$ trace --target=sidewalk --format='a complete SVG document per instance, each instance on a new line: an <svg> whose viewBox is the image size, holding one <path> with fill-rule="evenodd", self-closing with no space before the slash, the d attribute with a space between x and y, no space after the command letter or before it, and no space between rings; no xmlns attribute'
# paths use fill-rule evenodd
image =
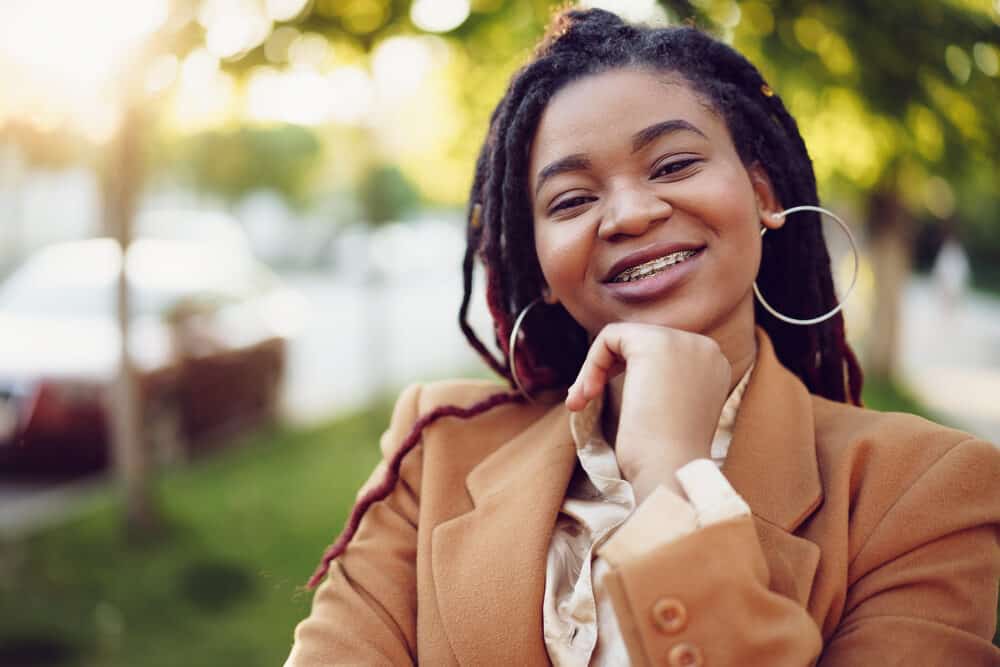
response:
<svg viewBox="0 0 1000 667"><path fill-rule="evenodd" d="M930 281L915 277L907 288L903 309L901 367L903 379L916 396L947 423L1000 445L1000 299L972 293L950 315L944 312Z"/></svg>

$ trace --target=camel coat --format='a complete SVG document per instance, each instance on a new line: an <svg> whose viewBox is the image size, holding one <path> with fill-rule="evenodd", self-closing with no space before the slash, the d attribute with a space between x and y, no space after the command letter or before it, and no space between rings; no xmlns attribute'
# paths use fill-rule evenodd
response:
<svg viewBox="0 0 1000 667"><path fill-rule="evenodd" d="M991 444L913 416L870 411L811 396L799 379L781 366L765 333L758 329L758 358L736 422L724 473L754 514L706 528L678 541L613 564L606 582L633 665L944 666L1000 665L1000 652L992 645L1000 570L1000 452ZM388 499L371 507L354 539L316 593L310 616L298 625L288 665L513 665L518 667L549 664L542 634L542 602L547 552L556 515L577 461L566 408L558 400L538 405L505 405L469 420L445 417L426 429L418 446L403 460L401 480ZM400 398L381 446L388 459L417 418L439 404L469 405L496 391L496 384L462 381L410 387Z"/></svg>

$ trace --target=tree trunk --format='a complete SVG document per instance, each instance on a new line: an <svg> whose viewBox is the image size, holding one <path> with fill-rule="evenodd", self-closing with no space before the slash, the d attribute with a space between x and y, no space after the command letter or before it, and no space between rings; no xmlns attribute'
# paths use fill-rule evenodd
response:
<svg viewBox="0 0 1000 667"><path fill-rule="evenodd" d="M876 380L891 380L897 370L901 337L901 310L904 290L910 273L912 253L912 227L910 218L895 192L889 191L878 191L869 198L868 225L871 242L871 256L875 281L874 308L871 331L867 341L866 374Z"/></svg>
<svg viewBox="0 0 1000 667"><path fill-rule="evenodd" d="M102 172L104 219L107 233L118 240L122 248L123 260L117 283L116 315L120 336L120 361L117 374L108 398L109 431L114 469L124 494L127 528L130 534L139 536L151 534L160 523L153 498L150 458L142 435L140 389L129 346L130 322L130 295L126 277L124 258L131 242L132 222L141 185L143 164L141 146L142 119L139 105L130 102L126 107L118 133L109 146Z"/></svg>

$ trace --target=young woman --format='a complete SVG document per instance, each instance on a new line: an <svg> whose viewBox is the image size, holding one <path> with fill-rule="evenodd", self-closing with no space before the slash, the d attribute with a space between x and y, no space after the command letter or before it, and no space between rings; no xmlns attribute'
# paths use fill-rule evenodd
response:
<svg viewBox="0 0 1000 667"><path fill-rule="evenodd" d="M567 11L556 18L533 61L516 74L492 117L472 187L461 323L472 345L518 392L467 380L410 388L401 396L382 444L386 459L366 487L345 531L323 558L311 615L298 626L288 665L356 664L587 665L996 665L1000 656L992 644L1000 569L1000 455L991 444L909 415L877 413L858 407L862 373L846 342L820 226L814 171L795 122L756 69L735 51L694 29L629 26L605 11ZM495 360L465 322L475 256L486 266L488 300L503 358Z"/></svg>

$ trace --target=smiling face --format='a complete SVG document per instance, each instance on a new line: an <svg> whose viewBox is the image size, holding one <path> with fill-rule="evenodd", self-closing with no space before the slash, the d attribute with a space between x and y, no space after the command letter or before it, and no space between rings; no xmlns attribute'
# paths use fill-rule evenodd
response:
<svg viewBox="0 0 1000 667"><path fill-rule="evenodd" d="M543 113L532 146L530 161L530 195L534 216L534 236L539 262L550 292L592 337L608 323L626 321L656 324L713 336L725 350L727 340L752 338L754 319L752 285L760 260L760 225L776 226L767 215L780 209L765 172L758 164L748 169L739 157L723 118L678 76L630 69L609 71L579 79L557 92Z"/></svg>

